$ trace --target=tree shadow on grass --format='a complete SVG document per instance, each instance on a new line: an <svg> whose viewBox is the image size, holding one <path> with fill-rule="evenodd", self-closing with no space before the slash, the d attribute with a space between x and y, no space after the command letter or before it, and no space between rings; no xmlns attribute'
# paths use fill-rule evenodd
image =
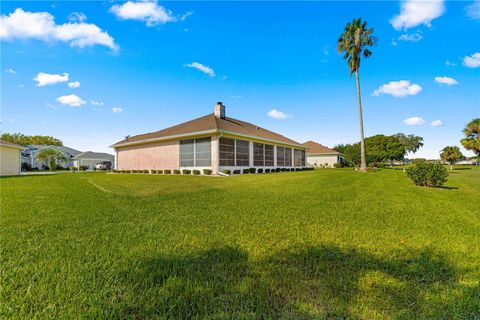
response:
<svg viewBox="0 0 480 320"><path fill-rule="evenodd" d="M441 298L457 285L458 271L448 264L445 257L432 251L406 251L387 259L374 256L367 252L349 248L345 249L331 244L317 247L295 248L258 260L250 260L246 252L230 247L216 248L188 256L166 256L149 258L140 261L120 275L123 288L122 294L108 303L111 313L121 318L146 319L154 318L179 319L342 319L380 317L409 319L418 318L452 318L456 303ZM473 314L474 304L468 304L472 309L464 310L464 315Z"/></svg>

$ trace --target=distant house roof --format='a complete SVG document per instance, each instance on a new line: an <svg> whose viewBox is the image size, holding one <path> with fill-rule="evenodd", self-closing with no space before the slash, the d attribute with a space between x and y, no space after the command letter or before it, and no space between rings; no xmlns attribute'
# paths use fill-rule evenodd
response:
<svg viewBox="0 0 480 320"><path fill-rule="evenodd" d="M28 148L30 150L40 150L49 148L59 150L65 153L67 153L73 156L77 155L81 153L81 151L64 146L46 145L28 145L27 149Z"/></svg>
<svg viewBox="0 0 480 320"><path fill-rule="evenodd" d="M14 148L23 149L24 149L24 147L20 145L6 141L2 139L0 139L0 145Z"/></svg>
<svg viewBox="0 0 480 320"><path fill-rule="evenodd" d="M268 130L247 122L228 117L221 118L216 116L212 113L202 117L186 122L158 131L151 133L136 135L120 141L113 145L114 148L124 146L152 142L158 140L164 140L178 138L178 137L204 133L221 133L238 135L250 138L257 138L261 140L285 144L305 148L302 144L277 133Z"/></svg>
<svg viewBox="0 0 480 320"><path fill-rule="evenodd" d="M80 159L99 160L103 160L112 161L114 160L114 156L110 154L106 153L99 153L90 151L86 151L78 154L71 159L75 159L73 160Z"/></svg>
<svg viewBox="0 0 480 320"><path fill-rule="evenodd" d="M312 141L308 141L302 144L308 148L307 153L308 154L341 154L341 153L337 151L324 146L316 142Z"/></svg>

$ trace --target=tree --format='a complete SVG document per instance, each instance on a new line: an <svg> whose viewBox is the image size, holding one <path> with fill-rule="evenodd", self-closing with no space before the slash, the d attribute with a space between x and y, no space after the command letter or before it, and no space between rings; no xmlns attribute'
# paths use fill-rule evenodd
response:
<svg viewBox="0 0 480 320"><path fill-rule="evenodd" d="M470 123L469 122L463 131L464 135L465 133L465 138L461 140L461 144L468 150L469 150L473 151L476 155L476 156L480 158L480 118L475 118L477 119L473 119Z"/></svg>
<svg viewBox="0 0 480 320"><path fill-rule="evenodd" d="M360 155L360 146L359 142L354 144L341 144L334 147L335 150L343 154L346 162L351 166L353 166L357 169L361 162Z"/></svg>
<svg viewBox="0 0 480 320"><path fill-rule="evenodd" d="M63 145L62 141L56 138L49 136L44 136L38 135L30 136L19 133L12 133L14 134L7 133L3 133L0 139L24 146L33 144L40 145L48 145L61 146Z"/></svg>
<svg viewBox="0 0 480 320"><path fill-rule="evenodd" d="M391 162L395 160L399 160L403 159L406 153L406 150L404 146L397 137L394 136L376 135L365 139L366 147L366 155L368 163L377 162Z"/></svg>
<svg viewBox="0 0 480 320"><path fill-rule="evenodd" d="M423 146L423 138L419 136L416 136L412 134L408 135L406 135L402 133L399 133L394 135L394 137L398 138L399 142L405 147L405 154L409 153L410 152L415 153L419 148Z"/></svg>
<svg viewBox="0 0 480 320"><path fill-rule="evenodd" d="M374 30L373 28L367 28L367 22L362 22L361 18L353 19L352 23L347 23L343 32L337 42L337 51L344 54L343 58L347 61L351 77L355 72L356 82L356 87L359 113L360 133L360 171L367 171L366 163L363 118L360 88L359 71L362 54L365 59L369 57L373 54L367 47L375 45L377 39L373 36Z"/></svg>
<svg viewBox="0 0 480 320"><path fill-rule="evenodd" d="M445 161L447 161L450 165L450 170L453 170L453 164L457 161L464 158L464 157L459 148L460 147L454 146L446 146L442 151L440 155L440 158Z"/></svg>
<svg viewBox="0 0 480 320"><path fill-rule="evenodd" d="M47 148L42 150L37 154L36 159L41 162L46 161L49 163L49 167L51 171L54 171L56 166L56 162L59 161L65 161L67 160L65 156L61 151L51 148Z"/></svg>

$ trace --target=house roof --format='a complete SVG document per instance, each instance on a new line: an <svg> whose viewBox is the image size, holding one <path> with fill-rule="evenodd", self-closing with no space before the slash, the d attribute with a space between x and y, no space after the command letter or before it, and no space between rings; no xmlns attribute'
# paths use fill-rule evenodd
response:
<svg viewBox="0 0 480 320"><path fill-rule="evenodd" d="M308 154L341 154L341 153L337 151L324 146L316 142L310 140L302 144L308 148L307 153Z"/></svg>
<svg viewBox="0 0 480 320"><path fill-rule="evenodd" d="M0 139L0 145L14 148L23 149L24 149L24 147L20 145L6 141L2 139Z"/></svg>
<svg viewBox="0 0 480 320"><path fill-rule="evenodd" d="M203 133L221 133L241 135L251 138L256 138L260 140L275 142L305 148L302 144L277 133L268 130L247 122L228 117L223 118L217 117L213 113L202 117L189 121L155 132L133 136L113 144L113 148L122 146L145 143L163 139L174 138L177 136L186 136L190 134Z"/></svg>
<svg viewBox="0 0 480 320"><path fill-rule="evenodd" d="M78 154L71 159L86 159L105 160L113 160L114 158L114 156L110 154L106 153L101 153L89 151L87 151Z"/></svg>
<svg viewBox="0 0 480 320"><path fill-rule="evenodd" d="M71 156L75 156L81 153L81 151L64 146L46 145L28 145L28 147L27 147L30 151L33 150L40 150L48 148L56 149L62 151L62 152L70 154Z"/></svg>

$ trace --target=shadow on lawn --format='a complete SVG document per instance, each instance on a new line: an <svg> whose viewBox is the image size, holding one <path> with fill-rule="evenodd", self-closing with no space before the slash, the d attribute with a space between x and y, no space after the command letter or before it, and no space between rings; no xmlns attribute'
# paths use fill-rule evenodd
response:
<svg viewBox="0 0 480 320"><path fill-rule="evenodd" d="M447 299L440 297L457 284L457 272L448 264L443 256L430 251L412 251L402 252L399 257L386 260L355 249L344 249L330 245L303 249L293 249L259 261L250 261L246 253L240 249L228 247L214 249L191 256L172 256L147 259L121 275L125 286L122 296L111 307L119 317L141 319L158 317L172 319L209 318L250 319L254 318L289 319L358 318L360 309L369 310L370 316L400 318L452 318L452 306ZM474 310L465 310L465 315L473 315Z"/></svg>

